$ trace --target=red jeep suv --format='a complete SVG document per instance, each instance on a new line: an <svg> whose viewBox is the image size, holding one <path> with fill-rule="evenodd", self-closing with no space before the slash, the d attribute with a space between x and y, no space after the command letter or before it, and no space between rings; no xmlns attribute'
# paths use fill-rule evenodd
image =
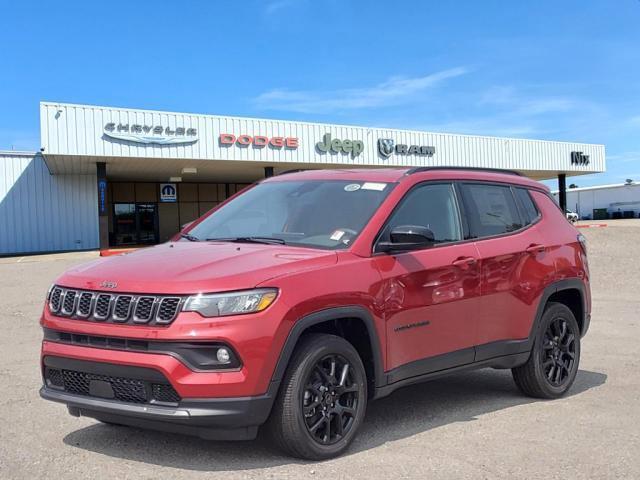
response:
<svg viewBox="0 0 640 480"><path fill-rule="evenodd" d="M173 241L125 255L100 259L68 270L50 287L41 320L44 331L41 361L44 398L66 404L71 415L92 417L102 422L192 434L209 439L252 439L263 424L281 448L295 456L308 459L325 459L345 452L364 419L367 402L390 394L397 388L462 370L488 367L512 370L516 386L525 394L541 398L557 398L570 389L578 369L581 338L589 327L591 304L585 240L563 215L544 185L509 172L434 167L410 169L307 171L271 177L244 190L184 229Z"/></svg>

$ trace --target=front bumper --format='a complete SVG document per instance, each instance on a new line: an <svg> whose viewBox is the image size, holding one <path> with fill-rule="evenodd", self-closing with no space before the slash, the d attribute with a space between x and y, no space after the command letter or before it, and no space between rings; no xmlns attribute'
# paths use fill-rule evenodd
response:
<svg viewBox="0 0 640 480"><path fill-rule="evenodd" d="M116 399L113 395L109 399L90 391L67 391L67 383L63 387L54 385L45 374L45 384L40 391L41 398L65 404L73 416L86 416L107 422L157 430L198 436L207 439L244 440L255 438L258 426L264 423L268 418L277 388L275 384L267 393L259 396L216 398L181 398L174 403L159 402L150 397L148 401L129 402ZM57 357L44 357L44 368L70 372L86 372L93 378L116 382L127 378L141 386L145 382L161 382L165 380L160 372L128 366L86 361ZM117 387L116 383L112 383L114 391Z"/></svg>

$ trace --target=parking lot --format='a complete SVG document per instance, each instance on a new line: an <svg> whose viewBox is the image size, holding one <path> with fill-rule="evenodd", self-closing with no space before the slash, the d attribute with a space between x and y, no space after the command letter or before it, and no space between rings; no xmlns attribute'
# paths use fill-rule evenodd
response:
<svg viewBox="0 0 640 480"><path fill-rule="evenodd" d="M64 406L41 400L37 394L41 382L38 361L41 332L38 319L46 291L56 275L69 266L95 257L96 253L85 253L0 259L0 406L0 478L301 478L548 478L640 478L640 297L639 292L640 220L580 230L588 237L593 296L592 327L583 342L580 371L568 397L554 401L538 401L522 396L515 388L509 371L485 370L463 374L404 389L370 405L365 424L352 449L344 457L321 463L307 463L281 456L265 439L239 443L208 442L188 437L103 425L90 419L69 417Z"/></svg>

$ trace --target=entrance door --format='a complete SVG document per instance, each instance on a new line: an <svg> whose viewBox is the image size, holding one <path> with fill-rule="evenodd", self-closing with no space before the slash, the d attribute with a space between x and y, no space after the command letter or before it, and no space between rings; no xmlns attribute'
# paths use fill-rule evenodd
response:
<svg viewBox="0 0 640 480"><path fill-rule="evenodd" d="M150 244L157 243L158 237L157 204L153 203L114 203L114 242L115 246L121 246L139 244Z"/></svg>
<svg viewBox="0 0 640 480"><path fill-rule="evenodd" d="M157 205L153 203L149 204L136 204L137 229L138 237L138 243L145 244L153 244L158 242L158 236L157 232L158 228L157 215Z"/></svg>

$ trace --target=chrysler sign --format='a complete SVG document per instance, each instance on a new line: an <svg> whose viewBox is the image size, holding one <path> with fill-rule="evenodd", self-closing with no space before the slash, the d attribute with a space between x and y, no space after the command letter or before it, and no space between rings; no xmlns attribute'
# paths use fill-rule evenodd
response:
<svg viewBox="0 0 640 480"><path fill-rule="evenodd" d="M400 155L419 155L432 157L435 153L435 147L433 146L410 145L404 144L396 144L394 139L378 139L378 150L381 156L388 158L394 153Z"/></svg>
<svg viewBox="0 0 640 480"><path fill-rule="evenodd" d="M111 122L105 125L104 130L104 135L112 139L121 140L137 143L144 144L173 145L178 144L190 144L198 141L197 129L193 128L178 127L174 128L167 126L157 125L127 124Z"/></svg>

